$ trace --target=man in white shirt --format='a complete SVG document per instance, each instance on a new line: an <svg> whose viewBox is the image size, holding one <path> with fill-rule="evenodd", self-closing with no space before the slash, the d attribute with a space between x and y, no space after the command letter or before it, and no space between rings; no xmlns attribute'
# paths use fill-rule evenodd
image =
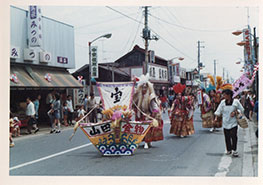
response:
<svg viewBox="0 0 263 185"><path fill-rule="evenodd" d="M67 98L66 103L67 101L67 106L69 111L68 112L68 120L67 120L69 125L70 125L74 124L72 122L74 109L73 108L72 99L71 95L68 95Z"/></svg>
<svg viewBox="0 0 263 185"><path fill-rule="evenodd" d="M39 131L39 130L37 126L37 122L35 116L35 108L33 103L29 97L26 100L27 103L26 114L28 118L27 126L28 134L31 134L31 131L32 127L33 127L35 131L33 132L35 133Z"/></svg>
<svg viewBox="0 0 263 185"><path fill-rule="evenodd" d="M89 116L89 119L91 123L97 123L97 108L94 107L98 107L97 106L94 94L92 91L90 94L90 98L89 98L87 103L88 107L88 111L86 112L88 112L93 109L93 110Z"/></svg>

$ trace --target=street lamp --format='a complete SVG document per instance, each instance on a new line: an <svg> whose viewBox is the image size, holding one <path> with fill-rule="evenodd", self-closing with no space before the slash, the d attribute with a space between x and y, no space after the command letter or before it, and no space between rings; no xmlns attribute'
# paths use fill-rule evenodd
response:
<svg viewBox="0 0 263 185"><path fill-rule="evenodd" d="M174 66L175 65L177 64L175 63L173 63L172 60L177 59L181 61L185 59L182 57L175 57L169 60L170 65Z"/></svg>
<svg viewBox="0 0 263 185"><path fill-rule="evenodd" d="M91 44L97 40L101 38L107 38L107 39L111 37L113 35L110 33L108 34L107 34L100 36L89 42L88 41L89 53L89 80L90 92L89 93L93 92L92 91L91 80Z"/></svg>

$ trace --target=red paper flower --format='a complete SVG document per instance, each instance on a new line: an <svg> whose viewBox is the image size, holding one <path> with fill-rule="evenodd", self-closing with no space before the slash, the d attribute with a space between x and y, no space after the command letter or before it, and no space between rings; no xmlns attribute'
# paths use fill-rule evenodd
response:
<svg viewBox="0 0 263 185"><path fill-rule="evenodd" d="M174 92L177 93L182 93L186 87L186 85L181 85L183 84L179 83L173 86L173 88Z"/></svg>

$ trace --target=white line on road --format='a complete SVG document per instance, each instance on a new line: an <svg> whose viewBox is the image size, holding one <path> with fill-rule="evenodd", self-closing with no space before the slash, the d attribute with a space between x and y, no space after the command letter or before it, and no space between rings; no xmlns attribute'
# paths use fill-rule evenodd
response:
<svg viewBox="0 0 263 185"><path fill-rule="evenodd" d="M10 168L9 171L20 168L26 166L39 162L45 160L61 155L62 155L69 152L83 148L92 144L93 143L89 143L84 145L83 145L73 148L57 153L51 155L35 160L21 164Z"/></svg>
<svg viewBox="0 0 263 185"><path fill-rule="evenodd" d="M225 176L226 176L226 175L229 171L230 164L232 163L232 159L231 156L223 156L221 159L221 160L218 167L219 172L216 173L215 176L221 176L219 177Z"/></svg>

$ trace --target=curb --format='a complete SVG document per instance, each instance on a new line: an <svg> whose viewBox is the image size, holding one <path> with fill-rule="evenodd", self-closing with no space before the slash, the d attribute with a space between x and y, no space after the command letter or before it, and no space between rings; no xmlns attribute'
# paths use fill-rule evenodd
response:
<svg viewBox="0 0 263 185"><path fill-rule="evenodd" d="M255 135L255 131L254 126L255 128L255 123L251 121L247 120L248 122L248 127L247 129L243 129L244 139L248 142L244 143L243 151L242 170L242 176L244 176L253 177L258 176L258 150L257 145L258 147L258 141Z"/></svg>

